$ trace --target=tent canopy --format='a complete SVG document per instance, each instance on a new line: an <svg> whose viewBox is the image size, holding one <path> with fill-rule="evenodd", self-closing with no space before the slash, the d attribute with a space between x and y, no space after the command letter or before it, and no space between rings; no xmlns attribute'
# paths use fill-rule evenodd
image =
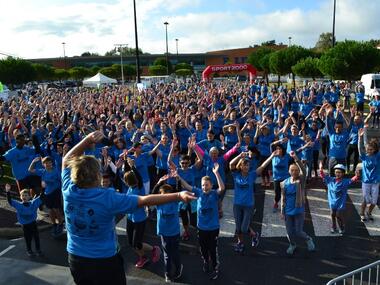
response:
<svg viewBox="0 0 380 285"><path fill-rule="evenodd" d="M100 73L97 73L96 75L90 78L83 81L83 86L94 87L96 87L103 84L108 84L117 83L117 80L112 78L110 78Z"/></svg>

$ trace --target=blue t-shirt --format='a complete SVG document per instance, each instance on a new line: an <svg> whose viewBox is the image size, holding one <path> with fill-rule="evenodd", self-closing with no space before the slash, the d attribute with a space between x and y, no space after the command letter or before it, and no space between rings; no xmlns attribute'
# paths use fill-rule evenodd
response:
<svg viewBox="0 0 380 285"><path fill-rule="evenodd" d="M295 215L300 214L304 212L304 204L300 207L296 207L296 201L297 187L298 183L291 183L291 177L290 177L283 181L285 197L285 206L284 211L286 215Z"/></svg>
<svg viewBox="0 0 380 285"><path fill-rule="evenodd" d="M78 188L70 179L70 169L65 167L62 171L62 190L64 205L65 219L67 231L67 251L71 254L89 258L105 258L114 256L118 252L117 237L115 230L115 215L119 213L130 213L134 211L138 208L138 196L117 193L114 188L103 188L99 187L95 188L83 189Z"/></svg>
<svg viewBox="0 0 380 285"><path fill-rule="evenodd" d="M143 181L143 183L149 182L150 180L149 174L148 172L148 168L149 158L152 156L147 152L143 153L142 153L137 157L133 156L135 155L130 156L135 162L135 166L137 170L141 176Z"/></svg>
<svg viewBox="0 0 380 285"><path fill-rule="evenodd" d="M60 190L61 186L61 180L60 169L59 171L56 167L51 170L52 171L48 171L45 169L36 169L35 174L41 177L41 180L45 182L46 183L45 194L48 195L52 193L56 190Z"/></svg>
<svg viewBox="0 0 380 285"><path fill-rule="evenodd" d="M271 152L270 144L273 142L275 137L274 134L270 134L265 136L263 135L259 135L258 140L257 146L258 150L259 151L261 156L270 156Z"/></svg>
<svg viewBox="0 0 380 285"><path fill-rule="evenodd" d="M297 136L289 135L288 134L287 150L286 148L287 153L290 153L291 151L295 151L294 152L302 146L304 142L301 138L300 136L296 135Z"/></svg>
<svg viewBox="0 0 380 285"><path fill-rule="evenodd" d="M328 199L329 207L334 210L341 210L345 209L345 205L346 203L348 186L352 183L351 180L352 179L344 178L338 181L337 181L335 177L326 176L324 179L325 184L326 183L328 190Z"/></svg>
<svg viewBox="0 0 380 285"><path fill-rule="evenodd" d="M157 206L157 235L168 236L175 236L180 234L180 229L178 209L178 202L173 202L169 203L160 205Z"/></svg>
<svg viewBox="0 0 380 285"><path fill-rule="evenodd" d="M30 175L28 169L35 155L35 149L27 146L25 146L21 149L14 147L7 151L4 155L5 159L11 163L12 171L13 175L16 179L17 180L21 180L25 178Z"/></svg>
<svg viewBox="0 0 380 285"><path fill-rule="evenodd" d="M353 144L357 145L358 143L358 133L359 129L364 127L364 124L362 123L357 124L353 123L351 127L351 130L349 134L349 144Z"/></svg>
<svg viewBox="0 0 380 285"><path fill-rule="evenodd" d="M362 154L360 158L361 158L362 162L362 182L370 184L375 183L379 183L380 181L379 171L380 167L380 152L377 152L379 153L369 156L365 154Z"/></svg>
<svg viewBox="0 0 380 285"><path fill-rule="evenodd" d="M22 225L30 224L31 223L36 221L37 217L37 212L38 208L42 203L40 197L38 197L26 203L25 203L18 201L12 199L10 205L16 209L17 217L18 222Z"/></svg>
<svg viewBox="0 0 380 285"><path fill-rule="evenodd" d="M156 168L166 170L168 169L168 158L171 146L167 144L165 146L161 144L158 146L158 148L161 152L162 156L157 155L156 162Z"/></svg>
<svg viewBox="0 0 380 285"><path fill-rule="evenodd" d="M356 103L364 103L364 93L360 92L358 93L356 93Z"/></svg>
<svg viewBox="0 0 380 285"><path fill-rule="evenodd" d="M255 202L254 195L254 185L256 178L256 173L255 171L249 172L247 176L242 176L242 174L241 173L237 171L233 171L232 174L234 181L234 205L247 206L253 206Z"/></svg>
<svg viewBox="0 0 380 285"><path fill-rule="evenodd" d="M134 211L130 213L128 213L127 218L133 222L136 223L146 220L147 216L144 207L139 207L141 208L138 208ZM144 188L139 189L138 187L129 187L127 191L127 195L140 196L144 196L145 194L145 192Z"/></svg>
<svg viewBox="0 0 380 285"><path fill-rule="evenodd" d="M339 159L343 159L346 158L346 150L348 142L349 133L347 131L343 131L340 133L329 133L330 139L329 155L330 157L334 157Z"/></svg>
<svg viewBox="0 0 380 285"><path fill-rule="evenodd" d="M193 191L196 197L198 197L197 202L197 226L199 229L209 231L219 229L220 225L219 226L218 205L219 197L216 190L211 190L207 193L204 193L201 188L193 187L192 191Z"/></svg>
<svg viewBox="0 0 380 285"><path fill-rule="evenodd" d="M202 149L208 152L209 152L212 147L216 147L219 151L222 149L222 143L218 140L214 139L213 141L210 141L206 139L201 141L198 144Z"/></svg>
<svg viewBox="0 0 380 285"><path fill-rule="evenodd" d="M289 172L288 170L289 166L289 162L290 156L287 154L286 154L281 157L282 156L277 156L273 157L272 161L273 179L275 181L281 181L289 177Z"/></svg>

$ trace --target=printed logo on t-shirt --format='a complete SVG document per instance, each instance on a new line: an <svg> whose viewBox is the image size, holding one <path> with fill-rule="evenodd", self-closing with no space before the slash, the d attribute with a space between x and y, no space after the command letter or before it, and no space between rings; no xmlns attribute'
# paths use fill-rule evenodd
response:
<svg viewBox="0 0 380 285"><path fill-rule="evenodd" d="M66 208L65 213L67 217L68 230L72 233L79 236L87 236L95 234L99 227L94 217L95 211L91 208L83 204L79 204L69 203Z"/></svg>

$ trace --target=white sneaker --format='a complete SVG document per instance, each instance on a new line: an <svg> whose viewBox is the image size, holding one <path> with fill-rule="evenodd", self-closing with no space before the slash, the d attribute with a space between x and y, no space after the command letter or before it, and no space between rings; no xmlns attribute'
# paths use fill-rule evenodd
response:
<svg viewBox="0 0 380 285"><path fill-rule="evenodd" d="M288 255L293 255L296 248L297 247L296 244L290 244L286 252Z"/></svg>

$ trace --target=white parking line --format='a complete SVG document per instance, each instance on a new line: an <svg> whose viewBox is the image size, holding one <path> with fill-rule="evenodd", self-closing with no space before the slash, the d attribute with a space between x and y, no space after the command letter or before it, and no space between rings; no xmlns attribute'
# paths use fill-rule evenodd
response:
<svg viewBox="0 0 380 285"><path fill-rule="evenodd" d="M9 251L16 247L15 245L10 245L9 247L4 250L0 252L0 256L2 256L8 252Z"/></svg>

